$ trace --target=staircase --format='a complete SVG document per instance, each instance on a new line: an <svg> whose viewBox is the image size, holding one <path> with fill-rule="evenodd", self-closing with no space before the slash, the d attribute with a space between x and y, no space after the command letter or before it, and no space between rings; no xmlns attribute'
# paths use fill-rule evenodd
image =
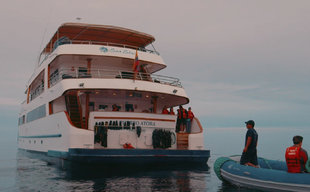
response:
<svg viewBox="0 0 310 192"><path fill-rule="evenodd" d="M82 120L81 115L80 106L78 102L78 99L76 95L67 95L66 98L67 110L69 114L72 124L79 128L82 128Z"/></svg>
<svg viewBox="0 0 310 192"><path fill-rule="evenodd" d="M189 134L187 133L177 133L177 149L183 150L187 150L188 148L188 138Z"/></svg>

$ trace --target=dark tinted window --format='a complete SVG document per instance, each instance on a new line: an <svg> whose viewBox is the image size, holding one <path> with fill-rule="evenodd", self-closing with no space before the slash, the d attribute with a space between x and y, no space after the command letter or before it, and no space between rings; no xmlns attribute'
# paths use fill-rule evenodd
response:
<svg viewBox="0 0 310 192"><path fill-rule="evenodd" d="M46 104L42 105L29 112L27 115L27 122L30 122L35 120L46 116L46 110L45 105Z"/></svg>
<svg viewBox="0 0 310 192"><path fill-rule="evenodd" d="M21 125L25 123L25 115L21 116L23 117L19 117L18 125Z"/></svg>

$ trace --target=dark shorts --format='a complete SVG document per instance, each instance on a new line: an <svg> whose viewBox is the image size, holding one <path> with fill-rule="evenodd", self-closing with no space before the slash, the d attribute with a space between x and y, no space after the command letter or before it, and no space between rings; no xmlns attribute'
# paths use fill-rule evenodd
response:
<svg viewBox="0 0 310 192"><path fill-rule="evenodd" d="M246 152L247 153L243 152L240 160L240 164L243 165L247 163L251 163L255 165L258 165L257 154L257 152L255 151L248 151Z"/></svg>

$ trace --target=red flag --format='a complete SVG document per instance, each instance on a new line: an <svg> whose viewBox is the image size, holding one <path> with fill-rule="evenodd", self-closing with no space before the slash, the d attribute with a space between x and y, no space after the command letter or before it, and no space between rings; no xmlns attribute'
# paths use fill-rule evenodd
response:
<svg viewBox="0 0 310 192"><path fill-rule="evenodd" d="M133 65L133 70L136 74L137 71L138 73L139 65L138 53L136 49L136 53Z"/></svg>

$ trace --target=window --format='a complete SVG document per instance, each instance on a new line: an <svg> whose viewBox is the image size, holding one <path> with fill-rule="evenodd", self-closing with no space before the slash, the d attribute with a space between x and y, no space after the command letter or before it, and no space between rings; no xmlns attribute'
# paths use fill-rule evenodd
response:
<svg viewBox="0 0 310 192"><path fill-rule="evenodd" d="M27 122L30 122L35 120L46 116L46 109L45 105L46 104L42 105L29 112L27 115Z"/></svg>
<svg viewBox="0 0 310 192"><path fill-rule="evenodd" d="M21 125L25 123L25 115L21 116L23 117L19 117L18 125Z"/></svg>

